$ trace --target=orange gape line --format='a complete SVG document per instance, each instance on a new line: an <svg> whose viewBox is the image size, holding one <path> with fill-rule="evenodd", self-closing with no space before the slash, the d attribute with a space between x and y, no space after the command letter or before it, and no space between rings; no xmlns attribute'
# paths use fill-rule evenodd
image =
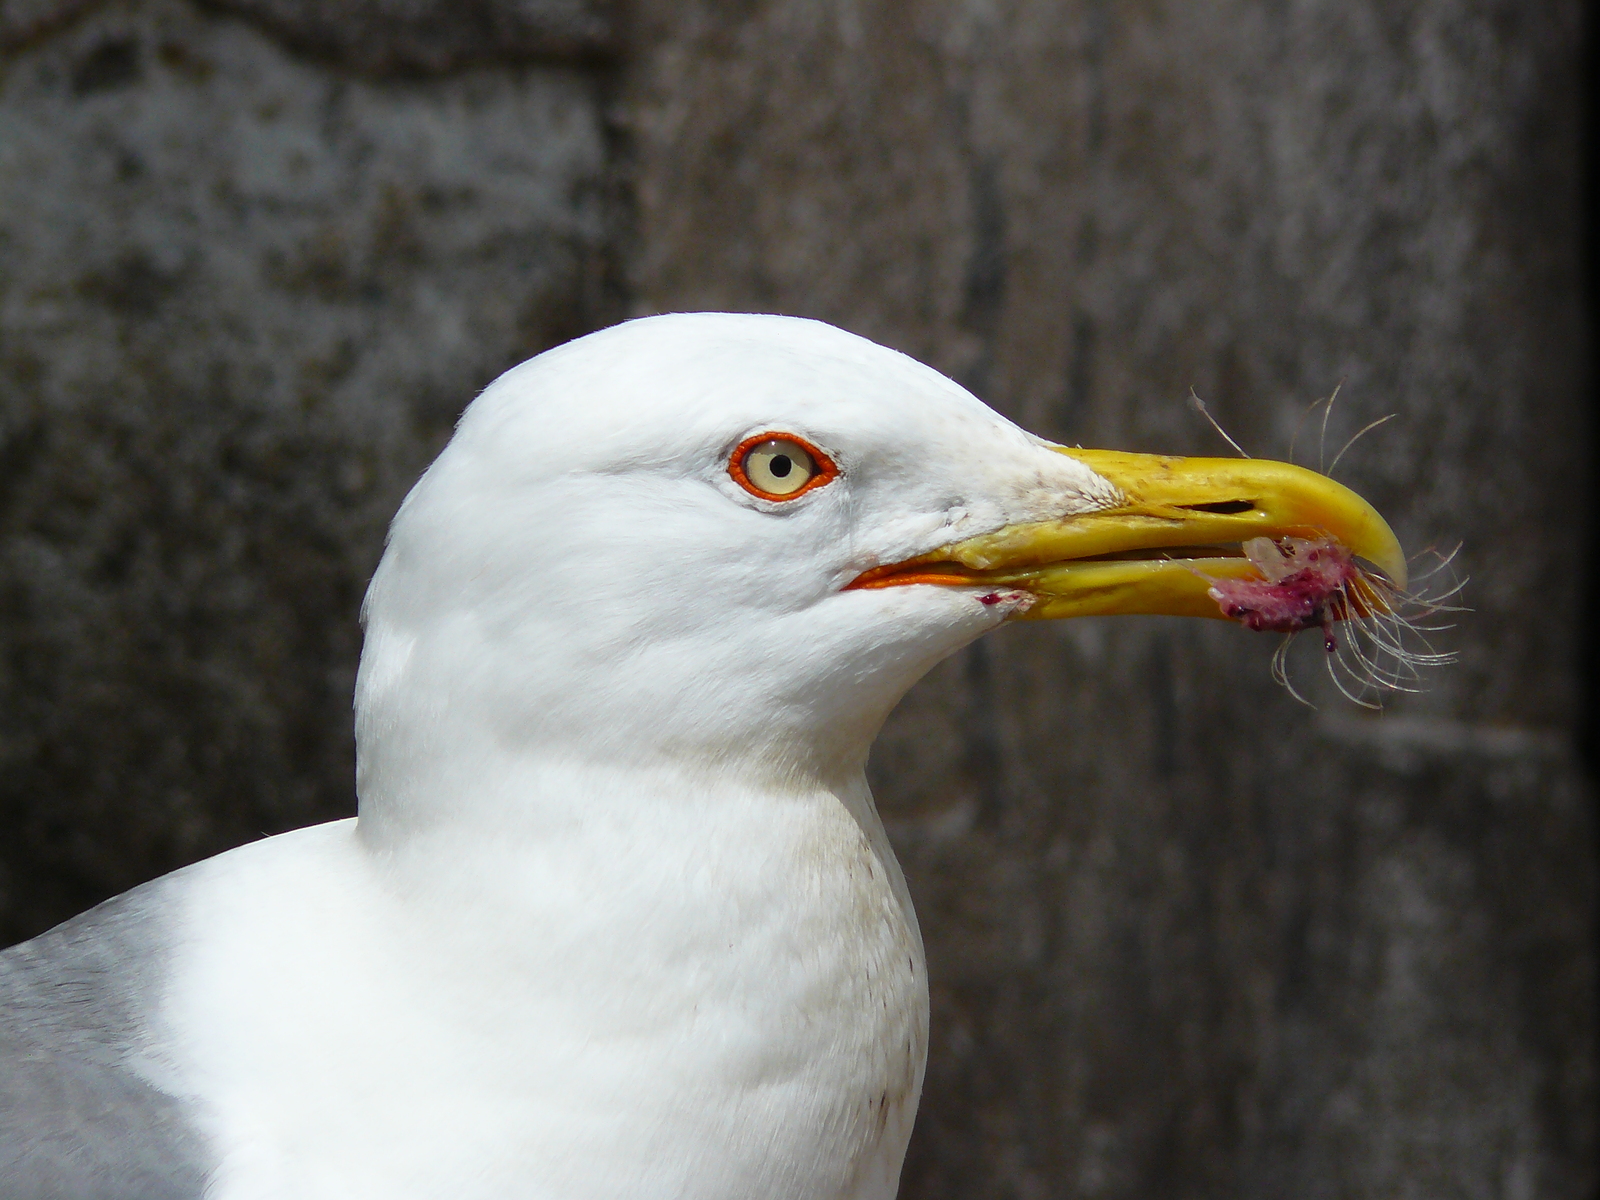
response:
<svg viewBox="0 0 1600 1200"><path fill-rule="evenodd" d="M870 569L859 576L847 586L845 590L881 588L914 584L959 585L975 586L982 582L961 573L959 568L941 570L933 569L919 570L915 564L891 564Z"/></svg>

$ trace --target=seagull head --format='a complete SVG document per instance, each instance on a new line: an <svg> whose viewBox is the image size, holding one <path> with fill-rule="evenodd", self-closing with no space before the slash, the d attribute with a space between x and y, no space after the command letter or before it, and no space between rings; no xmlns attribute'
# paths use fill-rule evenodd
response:
<svg viewBox="0 0 1600 1200"><path fill-rule="evenodd" d="M467 408L451 441L401 505L365 603L366 640L357 687L358 782L364 824L402 812L409 818L529 768L670 769L705 778L731 773L784 786L830 786L857 774L888 710L937 661L1009 619L1131 612L1220 616L1206 581L1249 572L1238 546L1253 537L1332 536L1403 584L1406 562L1388 525L1354 493L1308 470L1261 460L1186 459L1061 448L1019 429L948 378L908 357L820 322L779 316L683 314L638 319L558 347L505 373Z"/></svg>

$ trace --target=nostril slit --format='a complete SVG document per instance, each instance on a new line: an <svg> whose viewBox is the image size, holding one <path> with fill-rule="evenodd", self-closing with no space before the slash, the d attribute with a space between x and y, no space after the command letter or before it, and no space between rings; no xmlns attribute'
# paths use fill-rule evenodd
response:
<svg viewBox="0 0 1600 1200"><path fill-rule="evenodd" d="M1226 515L1238 514L1254 510L1256 506L1253 501L1245 500L1232 500L1210 503L1177 506L1188 511L1192 511Z"/></svg>

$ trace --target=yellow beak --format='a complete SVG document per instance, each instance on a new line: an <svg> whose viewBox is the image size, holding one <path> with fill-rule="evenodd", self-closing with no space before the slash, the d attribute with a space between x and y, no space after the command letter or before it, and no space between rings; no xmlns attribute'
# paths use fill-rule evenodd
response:
<svg viewBox="0 0 1600 1200"><path fill-rule="evenodd" d="M1407 585L1405 554L1391 529L1372 506L1348 488L1308 469L1271 460L1188 458L1057 447L1058 451L1081 462L1117 487L1122 502L1094 512L1010 527L950 545L916 560L867 573L854 586L877 587L920 582L996 586L1026 590L1037 598L1027 617L1047 619L1089 615L1148 614L1220 617L1224 614L1207 593L1213 579L1260 577L1239 546L1252 538L1332 538L1379 569L1400 590Z"/></svg>

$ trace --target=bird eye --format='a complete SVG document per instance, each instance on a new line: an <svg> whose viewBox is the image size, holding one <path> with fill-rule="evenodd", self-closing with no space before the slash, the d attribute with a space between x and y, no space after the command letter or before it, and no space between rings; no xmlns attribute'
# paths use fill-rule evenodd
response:
<svg viewBox="0 0 1600 1200"><path fill-rule="evenodd" d="M743 488L764 499L774 500L790 499L809 489L827 482L837 475L837 468L823 453L804 441L791 435L767 433L745 440L735 451L730 464L730 473Z"/></svg>
<svg viewBox="0 0 1600 1200"><path fill-rule="evenodd" d="M802 488L816 473L814 461L804 447L788 439L769 439L748 450L743 461L745 475L757 488L771 494L788 496Z"/></svg>

